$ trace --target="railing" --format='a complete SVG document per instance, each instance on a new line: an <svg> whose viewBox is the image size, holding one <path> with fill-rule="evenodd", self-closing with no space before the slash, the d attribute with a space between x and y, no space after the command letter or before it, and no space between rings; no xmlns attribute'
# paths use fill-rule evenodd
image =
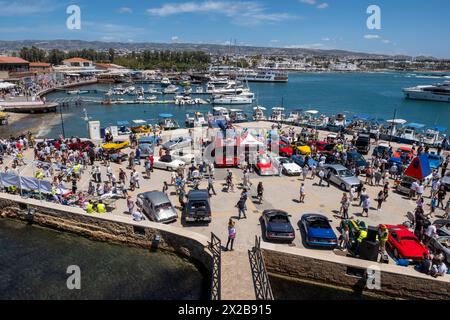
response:
<svg viewBox="0 0 450 320"><path fill-rule="evenodd" d="M257 235L255 238L255 246L249 252L250 263L254 285L256 298L258 300L274 300L273 294L270 283L269 278L265 266L260 247L261 240Z"/></svg>
<svg viewBox="0 0 450 320"><path fill-rule="evenodd" d="M211 300L221 300L221 249L222 251L221 241L215 234L211 233L211 240L208 247L213 257L212 273L211 290Z"/></svg>

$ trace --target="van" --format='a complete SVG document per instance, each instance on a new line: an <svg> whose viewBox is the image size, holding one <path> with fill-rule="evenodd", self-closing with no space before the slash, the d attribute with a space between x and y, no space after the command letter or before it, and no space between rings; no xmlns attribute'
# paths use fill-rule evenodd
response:
<svg viewBox="0 0 450 320"><path fill-rule="evenodd" d="M188 195L188 199L184 209L185 211L185 222L198 222L209 223L212 221L211 212L210 199L209 194L207 190L191 190Z"/></svg>
<svg viewBox="0 0 450 320"><path fill-rule="evenodd" d="M176 221L178 217L177 213L175 209L170 201L168 197L165 193L157 191L153 191L144 193L138 195L138 198L141 202L143 213L152 221L162 223L170 223Z"/></svg>

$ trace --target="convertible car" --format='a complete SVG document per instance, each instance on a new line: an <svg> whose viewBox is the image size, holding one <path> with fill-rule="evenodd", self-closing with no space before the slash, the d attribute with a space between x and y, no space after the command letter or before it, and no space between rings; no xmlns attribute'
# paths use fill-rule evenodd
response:
<svg viewBox="0 0 450 320"><path fill-rule="evenodd" d="M184 167L185 166L185 162L178 160L174 159L171 155L165 155L160 158L155 156L154 160L154 168L163 169L161 170L175 171L179 169L180 167Z"/></svg>
<svg viewBox="0 0 450 320"><path fill-rule="evenodd" d="M416 261L421 261L425 253L428 253L428 251L424 245L420 241L408 228L402 225L387 225L389 232L389 238L387 244L387 248L391 250L392 253L396 259L406 259Z"/></svg>
<svg viewBox="0 0 450 320"><path fill-rule="evenodd" d="M279 172L277 168L275 166L271 158L266 155L261 155L263 156L258 156L256 166L256 170L260 176L270 176L277 175Z"/></svg>
<svg viewBox="0 0 450 320"><path fill-rule="evenodd" d="M103 144L102 147L105 150L118 150L123 149L129 147L129 141L118 141L120 142L115 142Z"/></svg>
<svg viewBox="0 0 450 320"><path fill-rule="evenodd" d="M295 238L295 231L291 223L289 218L289 214L283 211L279 210L264 210L262 218L263 219L265 228L265 235L268 240L274 240L292 242Z"/></svg>
<svg viewBox="0 0 450 320"><path fill-rule="evenodd" d="M337 237L334 232L327 217L320 214L304 214L301 219L300 223L302 228L305 233L305 241L308 246L334 249L337 245Z"/></svg>

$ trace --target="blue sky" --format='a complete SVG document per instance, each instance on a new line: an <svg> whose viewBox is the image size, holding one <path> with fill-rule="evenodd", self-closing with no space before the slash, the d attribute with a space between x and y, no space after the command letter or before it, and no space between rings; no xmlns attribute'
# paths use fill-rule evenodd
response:
<svg viewBox="0 0 450 320"><path fill-rule="evenodd" d="M322 49L339 49L388 54L430 55L450 58L450 43L449 39L450 21L448 14L450 10L450 1L446 0L302 0L138 0L123 1L115 0L106 1L94 0L67 1L49 0L0 0L0 40L49 39L72 39L135 42L179 42L224 44L235 38L238 44L247 45L282 47L298 47ZM81 30L68 30L65 25L67 20L66 7L71 4L79 5L81 9ZM379 5L381 12L381 30L369 30L366 25L368 5Z"/></svg>

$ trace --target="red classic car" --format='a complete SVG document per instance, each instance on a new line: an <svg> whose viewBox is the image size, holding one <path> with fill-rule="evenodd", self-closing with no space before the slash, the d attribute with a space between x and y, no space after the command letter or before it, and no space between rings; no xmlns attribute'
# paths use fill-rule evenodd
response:
<svg viewBox="0 0 450 320"><path fill-rule="evenodd" d="M279 173L278 168L275 167L271 158L266 155L262 155L257 157L256 170L260 176L271 176L276 175Z"/></svg>
<svg viewBox="0 0 450 320"><path fill-rule="evenodd" d="M95 144L93 142L86 140L84 141L78 141L74 143L72 143L72 142L68 144L68 148L71 150L78 151L86 151L90 148L95 148Z"/></svg>
<svg viewBox="0 0 450 320"><path fill-rule="evenodd" d="M270 151L275 150L278 148L279 154L281 156L289 157L293 155L293 148L289 145L282 141L277 141L279 142L274 142L270 144Z"/></svg>
<svg viewBox="0 0 450 320"><path fill-rule="evenodd" d="M401 147L397 149L393 156L395 158L401 158L401 159L405 158L411 161L414 156L414 150L411 149L413 148L405 147Z"/></svg>
<svg viewBox="0 0 450 320"><path fill-rule="evenodd" d="M316 149L317 152L326 153L333 153L335 146L336 145L331 143L331 144L326 141L319 141L315 143Z"/></svg>
<svg viewBox="0 0 450 320"><path fill-rule="evenodd" d="M387 248L391 250L395 258L400 259L408 259L418 261L422 260L424 256L424 253L428 253L427 249L413 233L406 227L402 225L387 225L389 233L389 238L387 244Z"/></svg>

